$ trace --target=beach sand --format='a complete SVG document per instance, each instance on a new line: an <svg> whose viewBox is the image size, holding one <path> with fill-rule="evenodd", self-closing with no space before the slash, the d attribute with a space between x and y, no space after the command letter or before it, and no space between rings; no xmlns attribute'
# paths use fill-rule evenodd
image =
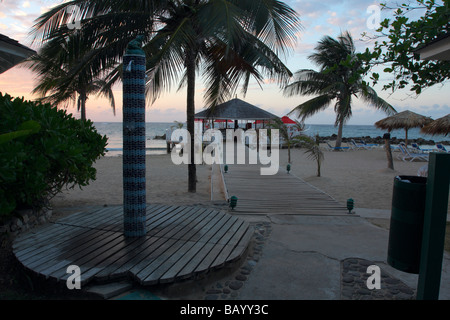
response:
<svg viewBox="0 0 450 320"><path fill-rule="evenodd" d="M425 165L424 161L404 162L396 159L397 153L393 153L394 159L394 171L387 168L386 152L380 148L372 150L358 150L342 152L324 151L324 159L321 170L321 177L316 176L316 163L308 158L303 149L291 149L291 172L307 182L325 192L344 205L348 198L354 198L355 208L386 209L391 209L393 182L394 177L398 175L417 175L419 168ZM152 155L147 157L147 202L152 203L184 205L205 204L211 204L211 177L212 167L208 165L197 165L197 174L198 180L196 193L187 192L188 171L186 165L173 165L170 155ZM122 156L103 157L94 164L97 171L97 179L81 190L77 187L72 190L66 191L52 199L52 203L54 211L65 208L85 206L121 205L123 201L122 174ZM213 201L225 200L222 190L219 176L216 165L214 177ZM287 161L287 149L281 149L280 154L280 171L285 172Z"/></svg>

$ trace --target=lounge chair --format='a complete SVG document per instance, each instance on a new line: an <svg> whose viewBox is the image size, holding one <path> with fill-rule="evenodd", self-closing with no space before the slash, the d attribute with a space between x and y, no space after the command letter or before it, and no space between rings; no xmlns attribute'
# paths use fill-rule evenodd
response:
<svg viewBox="0 0 450 320"><path fill-rule="evenodd" d="M399 146L400 152L402 153L398 155L398 159L403 161L407 161L408 160L411 162L415 160L428 161L428 154L422 153L410 153L408 149L404 143L399 144Z"/></svg>
<svg viewBox="0 0 450 320"><path fill-rule="evenodd" d="M433 149L423 149L416 143L412 143L411 146L419 153L424 153L433 151Z"/></svg>
<svg viewBox="0 0 450 320"><path fill-rule="evenodd" d="M362 139L358 141L360 142L360 143L365 146L371 149L374 148L376 148L380 145L376 144L369 144L367 143Z"/></svg>
<svg viewBox="0 0 450 320"><path fill-rule="evenodd" d="M445 145L440 144L436 144L436 146L438 150L438 151L443 152L445 152L450 153L450 150L448 150L443 146Z"/></svg>
<svg viewBox="0 0 450 320"><path fill-rule="evenodd" d="M354 149L356 148L357 149L364 149L368 150L373 148L372 147L367 145L363 143L359 143L359 144L354 141L356 140L351 139L350 142Z"/></svg>
<svg viewBox="0 0 450 320"><path fill-rule="evenodd" d="M327 141L326 143L328 146L330 150L335 151L346 151L350 150L350 147L335 147L331 146Z"/></svg>

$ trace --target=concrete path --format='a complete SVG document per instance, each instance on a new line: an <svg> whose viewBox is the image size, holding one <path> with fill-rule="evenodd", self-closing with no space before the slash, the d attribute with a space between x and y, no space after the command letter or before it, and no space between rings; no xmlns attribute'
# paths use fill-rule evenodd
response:
<svg viewBox="0 0 450 320"><path fill-rule="evenodd" d="M413 290L417 288L418 275L410 274L399 271L386 264L389 233L386 229L376 226L365 219L357 216L339 217L305 216L277 216L267 216L272 225L272 233L267 241L260 259L241 290L238 299L299 300L303 299L324 300L338 300L343 298L341 292L343 287L342 278L342 263L345 259L352 258L364 259L372 262L392 278L400 280L401 284L405 284ZM441 283L440 298L446 300L450 299L450 256L445 253ZM388 285L381 279L381 290Z"/></svg>

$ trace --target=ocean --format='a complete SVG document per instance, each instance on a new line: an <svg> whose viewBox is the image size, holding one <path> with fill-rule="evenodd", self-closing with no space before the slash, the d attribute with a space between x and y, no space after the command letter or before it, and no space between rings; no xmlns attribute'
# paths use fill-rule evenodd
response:
<svg viewBox="0 0 450 320"><path fill-rule="evenodd" d="M167 129L175 126L174 122L170 123L164 122L152 122L146 124L146 153L150 155L166 154L166 144L165 140L154 139L157 136L161 136L165 134ZM108 137L107 156L114 156L122 154L122 122L95 122L94 125L99 133ZM370 137L375 138L383 135L386 131L378 129L372 125L345 125L343 131L343 137ZM333 125L306 124L306 134L313 136L319 133L319 136L326 137L337 134L338 128ZM408 130L408 139L415 139L422 138L426 140L434 140L435 142L450 141L450 137L425 135L420 133L420 129L416 128ZM404 139L405 135L404 130L395 130L390 133L392 138Z"/></svg>

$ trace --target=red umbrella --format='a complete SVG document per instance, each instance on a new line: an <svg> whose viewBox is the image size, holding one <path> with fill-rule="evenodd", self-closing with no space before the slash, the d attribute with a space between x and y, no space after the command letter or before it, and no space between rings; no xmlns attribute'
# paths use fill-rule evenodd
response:
<svg viewBox="0 0 450 320"><path fill-rule="evenodd" d="M297 123L288 117L286 116L285 116L280 119L284 122L282 123L289 124L295 124Z"/></svg>

